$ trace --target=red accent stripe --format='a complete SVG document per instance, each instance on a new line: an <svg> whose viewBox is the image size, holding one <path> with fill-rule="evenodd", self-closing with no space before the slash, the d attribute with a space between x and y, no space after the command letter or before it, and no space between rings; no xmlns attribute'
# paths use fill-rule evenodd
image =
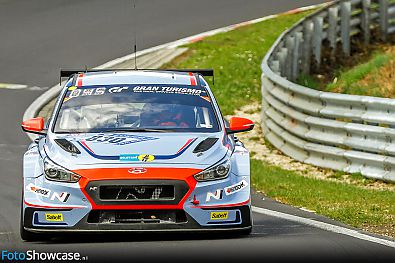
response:
<svg viewBox="0 0 395 263"><path fill-rule="evenodd" d="M190 79L191 85L196 86L196 79L192 72L189 72Z"/></svg>
<svg viewBox="0 0 395 263"><path fill-rule="evenodd" d="M90 151L93 153L95 152L87 145L85 141L80 141L81 143L82 144Z"/></svg>
<svg viewBox="0 0 395 263"><path fill-rule="evenodd" d="M178 154L180 152L186 147L190 144L193 139L189 139L184 145L184 146L181 147L177 153Z"/></svg>
<svg viewBox="0 0 395 263"><path fill-rule="evenodd" d="M82 206L78 207L80 206L51 206L37 205L29 203L28 202L24 200L24 202L27 206L39 208L43 208L58 209L77 209L86 208Z"/></svg>
<svg viewBox="0 0 395 263"><path fill-rule="evenodd" d="M191 206L191 208L221 208L232 207L241 206L245 205L249 203L251 199L248 199L247 201L239 203L231 204L218 205L208 206Z"/></svg>
<svg viewBox="0 0 395 263"><path fill-rule="evenodd" d="M83 86L82 79L84 75L83 74L79 74L77 82L77 86Z"/></svg>

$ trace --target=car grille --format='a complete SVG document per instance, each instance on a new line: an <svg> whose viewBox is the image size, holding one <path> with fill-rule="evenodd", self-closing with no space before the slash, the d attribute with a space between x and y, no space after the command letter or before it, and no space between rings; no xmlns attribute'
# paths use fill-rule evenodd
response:
<svg viewBox="0 0 395 263"><path fill-rule="evenodd" d="M125 205L129 204L134 205L159 205L163 204L170 205L177 205L182 200L189 190L188 184L182 180L102 180L89 182L85 188L86 193L90 196L96 205Z"/></svg>
<svg viewBox="0 0 395 263"><path fill-rule="evenodd" d="M99 195L100 200L172 200L175 198L174 193L174 186L170 185L118 185L112 186L100 186Z"/></svg>

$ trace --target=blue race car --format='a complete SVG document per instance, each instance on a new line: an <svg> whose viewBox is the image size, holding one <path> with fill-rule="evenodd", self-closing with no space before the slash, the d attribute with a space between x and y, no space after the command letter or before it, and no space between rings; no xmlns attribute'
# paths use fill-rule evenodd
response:
<svg viewBox="0 0 395 263"><path fill-rule="evenodd" d="M250 233L252 226L250 184L250 162L249 151L232 134L252 130L255 124L246 118L232 117L228 122L224 120L218 105L203 75L211 75L210 71L122 70L102 71L66 71L61 74L69 77L57 100L52 116L46 126L40 117L24 121L22 127L24 131L39 134L39 138L31 144L24 156L23 169L23 192L21 212L21 237L25 240L37 240L43 233L80 232L153 231L219 231L230 230L245 234Z"/></svg>

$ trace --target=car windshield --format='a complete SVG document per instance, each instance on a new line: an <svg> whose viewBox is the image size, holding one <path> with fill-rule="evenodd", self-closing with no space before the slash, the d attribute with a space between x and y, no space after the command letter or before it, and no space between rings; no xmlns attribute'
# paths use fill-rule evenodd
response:
<svg viewBox="0 0 395 263"><path fill-rule="evenodd" d="M109 131L113 132L142 131L183 132L219 132L219 125L212 104L211 98L204 87L181 85L117 85L69 87L64 97L55 121L54 133L104 132Z"/></svg>

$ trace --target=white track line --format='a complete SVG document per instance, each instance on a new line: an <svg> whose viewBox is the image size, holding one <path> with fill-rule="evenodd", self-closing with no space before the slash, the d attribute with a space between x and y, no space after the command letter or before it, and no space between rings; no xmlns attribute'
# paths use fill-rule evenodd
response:
<svg viewBox="0 0 395 263"><path fill-rule="evenodd" d="M0 89L12 89L16 90L21 89L25 89L29 87L27 85L19 84L2 83L0 83Z"/></svg>
<svg viewBox="0 0 395 263"><path fill-rule="evenodd" d="M253 206L251 211L258 213L275 217L295 222L322 229L324 230L349 236L363 240L372 242L390 247L395 248L395 242L388 240L375 237L358 232L358 231L339 226L334 225L314 220L293 215L280 212L258 207Z"/></svg>

